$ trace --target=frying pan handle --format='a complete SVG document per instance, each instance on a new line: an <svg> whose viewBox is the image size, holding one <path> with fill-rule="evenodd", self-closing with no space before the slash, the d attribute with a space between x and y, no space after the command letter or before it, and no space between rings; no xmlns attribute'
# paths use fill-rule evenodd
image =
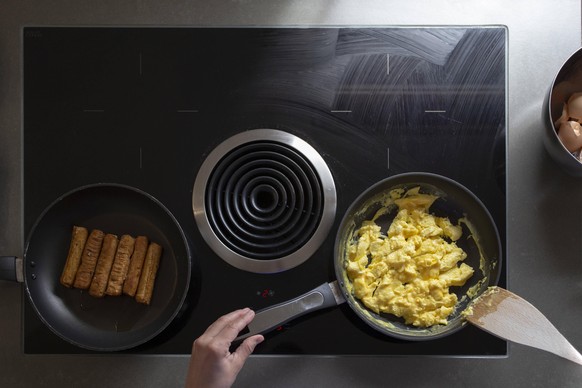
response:
<svg viewBox="0 0 582 388"><path fill-rule="evenodd" d="M23 262L22 258L17 257L13 256L0 256L0 280L7 280L12 281L23 282L24 281L23 268Z"/></svg>
<svg viewBox="0 0 582 388"><path fill-rule="evenodd" d="M249 333L237 337L234 341L238 341L253 335L267 332L293 319L297 318L310 312L315 311L329 307L335 306L346 301L338 288L337 282L325 283L314 289L296 298L268 307L257 312L252 322L248 325Z"/></svg>

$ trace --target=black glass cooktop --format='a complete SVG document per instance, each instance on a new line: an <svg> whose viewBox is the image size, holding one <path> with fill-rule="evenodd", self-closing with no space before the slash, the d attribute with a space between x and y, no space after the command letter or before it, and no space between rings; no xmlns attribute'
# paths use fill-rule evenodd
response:
<svg viewBox="0 0 582 388"><path fill-rule="evenodd" d="M501 26L469 27L287 28L134 28L28 27L23 30L24 214L25 234L29 232L43 209L65 192L87 184L109 181L137 187L159 199L176 217L188 237L193 254L191 289L178 317L156 338L124 353L153 354L190 354L192 342L220 315L245 306L258 309L293 298L334 279L333 247L337 225L350 203L370 185L386 177L403 172L418 171L437 173L456 180L471 189L487 206L498 227L506 253L506 184L507 30ZM337 192L337 211L328 235L306 261L276 273L256 273L237 268L219 257L203 238L192 212L193 183L206 158L223 140L252 129L275 129L299 137L316 150L330 170ZM266 355L375 355L506 356L507 343L470 326L450 336L433 341L407 342L386 337L365 325L346 304L304 316L271 333L255 353ZM24 297L24 353L90 353L51 333ZM505 256L500 284L505 287L508 261Z"/></svg>

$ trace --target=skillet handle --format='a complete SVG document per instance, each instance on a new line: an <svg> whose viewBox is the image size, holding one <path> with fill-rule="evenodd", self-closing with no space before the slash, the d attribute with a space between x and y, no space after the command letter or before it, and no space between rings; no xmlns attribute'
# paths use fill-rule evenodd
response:
<svg viewBox="0 0 582 388"><path fill-rule="evenodd" d="M24 282L23 266L23 262L22 258L17 257L13 256L0 256L0 280L6 280L20 282Z"/></svg>
<svg viewBox="0 0 582 388"><path fill-rule="evenodd" d="M338 305L346 301L345 300L336 281L331 283L325 283L314 289L296 298L257 311L253 320L248 326L249 332L236 338L235 341L239 341L256 334L260 334L270 331L283 324L310 312Z"/></svg>

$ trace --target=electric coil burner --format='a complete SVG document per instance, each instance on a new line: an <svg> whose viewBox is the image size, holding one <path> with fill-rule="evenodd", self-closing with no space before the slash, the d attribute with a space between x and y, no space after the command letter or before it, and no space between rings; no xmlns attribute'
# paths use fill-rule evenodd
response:
<svg viewBox="0 0 582 388"><path fill-rule="evenodd" d="M327 236L334 220L336 208L336 193L332 175L324 160L314 148L300 138L282 131L267 129L258 129L241 133L228 139L221 144L207 157L198 174L194 185L192 202L194 215L201 234L217 255L233 266L243 270L259 273L273 273L293 268L307 260L320 246Z"/></svg>

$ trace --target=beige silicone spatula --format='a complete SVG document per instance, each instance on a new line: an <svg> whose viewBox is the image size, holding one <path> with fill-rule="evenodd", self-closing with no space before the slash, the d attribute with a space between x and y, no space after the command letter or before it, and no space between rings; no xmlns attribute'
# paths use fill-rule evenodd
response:
<svg viewBox="0 0 582 388"><path fill-rule="evenodd" d="M538 309L522 298L507 290L497 287L490 287L483 295L479 296L463 314L470 323L492 334L507 340L547 351L582 365L582 356Z"/></svg>

